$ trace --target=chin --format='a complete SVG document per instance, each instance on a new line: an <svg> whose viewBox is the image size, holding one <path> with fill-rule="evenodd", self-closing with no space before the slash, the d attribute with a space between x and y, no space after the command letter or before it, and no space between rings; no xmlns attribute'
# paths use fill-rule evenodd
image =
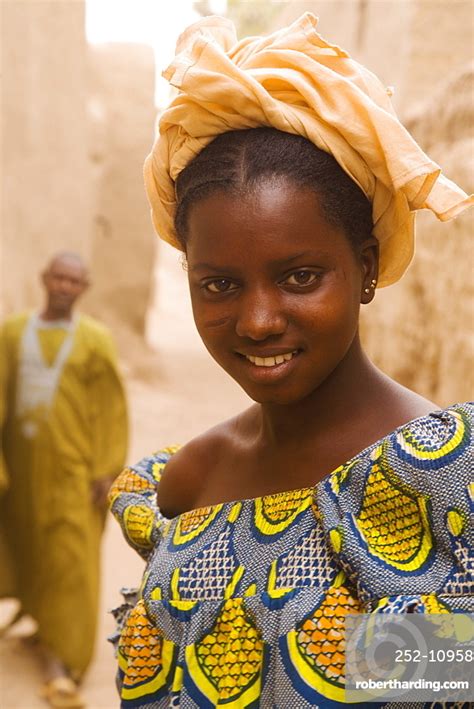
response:
<svg viewBox="0 0 474 709"><path fill-rule="evenodd" d="M307 387L303 390L298 390L282 386L281 387L275 386L262 387L248 386L240 381L236 380L239 385L252 400L261 405L270 404L283 406L296 404L310 396L316 387L310 388Z"/></svg>

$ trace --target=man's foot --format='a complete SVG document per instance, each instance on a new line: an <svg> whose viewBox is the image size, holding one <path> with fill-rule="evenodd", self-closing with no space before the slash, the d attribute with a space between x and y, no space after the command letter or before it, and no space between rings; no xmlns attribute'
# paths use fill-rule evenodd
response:
<svg viewBox="0 0 474 709"><path fill-rule="evenodd" d="M49 680L41 689L40 694L44 699L48 701L50 706L55 709L84 709L85 703L79 692L78 688L74 681L67 677L62 676Z"/></svg>
<svg viewBox="0 0 474 709"><path fill-rule="evenodd" d="M4 624L0 625L0 638L7 634L7 632L13 628L24 616L24 612L20 606L10 619Z"/></svg>

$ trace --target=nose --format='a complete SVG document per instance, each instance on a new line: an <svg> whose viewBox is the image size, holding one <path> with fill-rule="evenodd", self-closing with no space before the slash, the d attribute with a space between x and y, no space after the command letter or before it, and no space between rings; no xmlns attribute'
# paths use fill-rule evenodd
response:
<svg viewBox="0 0 474 709"><path fill-rule="evenodd" d="M73 283L72 279L65 277L61 277L58 281L59 289L60 287L61 292L65 293L69 293L73 291L74 287L74 283Z"/></svg>
<svg viewBox="0 0 474 709"><path fill-rule="evenodd" d="M238 336L249 338L255 341L263 341L269 337L283 334L287 330L288 320L283 308L281 296L278 292L260 289L248 290L240 300L240 306L235 329Z"/></svg>

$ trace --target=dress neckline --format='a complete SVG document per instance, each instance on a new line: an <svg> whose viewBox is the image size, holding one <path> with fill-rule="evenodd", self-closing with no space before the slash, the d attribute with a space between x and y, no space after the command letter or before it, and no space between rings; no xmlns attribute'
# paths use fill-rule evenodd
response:
<svg viewBox="0 0 474 709"><path fill-rule="evenodd" d="M404 428L431 417L439 417L447 412L451 412L457 407L463 405L460 401L451 405L443 409L439 408L418 417L411 419L400 425L382 437L362 449L353 456L336 467L325 475L313 485L290 489L249 498L243 498L204 505L191 509L169 518L162 513L158 503L157 505L158 513L168 523L177 522L183 517L187 515L199 515L207 512L209 513L217 508L230 508L239 503L248 506L264 499L270 499L278 496L293 495L306 492L314 494L316 490L324 485L339 469L352 463L358 459L366 456L388 439L393 436L398 434ZM464 402L465 405L471 402Z"/></svg>

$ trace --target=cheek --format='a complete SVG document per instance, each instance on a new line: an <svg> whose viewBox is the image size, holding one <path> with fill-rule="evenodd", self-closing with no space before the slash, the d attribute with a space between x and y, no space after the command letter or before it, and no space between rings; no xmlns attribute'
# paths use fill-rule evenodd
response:
<svg viewBox="0 0 474 709"><path fill-rule="evenodd" d="M232 320L229 308L222 307L218 308L210 304L203 299L201 293L191 289L190 291L193 316L197 330L201 338L208 349L212 348L212 343L216 343L227 333Z"/></svg>
<svg viewBox="0 0 474 709"><path fill-rule="evenodd" d="M214 336L219 337L225 327L226 328L230 323L232 318L228 315L220 315L214 314L214 318L210 313L204 316L201 312L198 316L194 316L195 323L198 330L202 335L212 337Z"/></svg>
<svg viewBox="0 0 474 709"><path fill-rule="evenodd" d="M305 321L308 327L313 330L316 335L326 332L330 333L345 332L350 329L357 328L359 316L360 303L352 292L340 293L340 292L333 296L329 294L322 298L317 294L315 298L311 301L299 302L293 310L295 320L302 322Z"/></svg>

